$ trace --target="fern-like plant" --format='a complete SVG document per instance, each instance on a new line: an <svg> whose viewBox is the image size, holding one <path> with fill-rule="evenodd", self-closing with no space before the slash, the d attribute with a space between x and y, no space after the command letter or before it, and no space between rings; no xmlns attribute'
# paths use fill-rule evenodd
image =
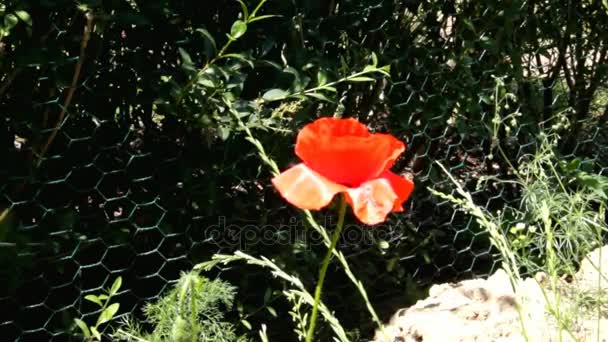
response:
<svg viewBox="0 0 608 342"><path fill-rule="evenodd" d="M196 272L183 273L174 288L154 302L149 303L144 307L145 323L153 327L152 331L145 331L142 324L131 317L126 319L121 327L112 335L116 340L144 342L181 342L216 341L220 342L241 341L245 339L238 336L232 323L224 321L224 309L232 307L235 294L235 287L219 279L211 280L201 276Z"/></svg>

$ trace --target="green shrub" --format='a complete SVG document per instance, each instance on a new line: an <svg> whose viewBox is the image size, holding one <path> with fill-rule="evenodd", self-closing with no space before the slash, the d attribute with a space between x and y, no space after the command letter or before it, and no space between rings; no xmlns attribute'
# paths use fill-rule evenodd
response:
<svg viewBox="0 0 608 342"><path fill-rule="evenodd" d="M235 326L231 323L225 321L225 312L232 309L236 289L227 283L217 279L211 280L201 276L197 272L183 273L175 286L156 300L145 305L144 310L145 320L141 324L133 318L127 318L125 323L112 335L115 340L161 342L167 341L181 342L200 341L219 342L244 341L244 338L237 335ZM146 329L149 325L152 329Z"/></svg>

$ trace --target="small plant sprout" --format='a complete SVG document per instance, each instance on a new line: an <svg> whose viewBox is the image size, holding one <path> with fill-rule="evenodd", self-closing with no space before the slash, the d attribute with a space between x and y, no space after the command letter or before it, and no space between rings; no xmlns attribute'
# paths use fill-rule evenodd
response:
<svg viewBox="0 0 608 342"><path fill-rule="evenodd" d="M100 327L113 319L117 313L120 307L120 303L111 303L112 297L116 295L122 286L122 278L118 276L115 280L110 289L103 294L95 295L88 295L83 298L95 304L100 307L100 313L95 324L91 326L87 325L83 320L76 318L74 321L84 336L86 341L101 341L103 331Z"/></svg>

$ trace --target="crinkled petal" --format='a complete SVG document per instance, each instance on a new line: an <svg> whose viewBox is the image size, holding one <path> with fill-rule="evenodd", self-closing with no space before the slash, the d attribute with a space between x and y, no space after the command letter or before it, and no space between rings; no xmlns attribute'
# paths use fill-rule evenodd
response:
<svg viewBox="0 0 608 342"><path fill-rule="evenodd" d="M408 198L412 191L414 186L412 182L387 170L380 178L365 182L356 188L349 188L347 191L347 198L353 209L355 216L362 222L369 225L377 224L385 221L388 214L392 211L403 211L402 204Z"/></svg>
<svg viewBox="0 0 608 342"><path fill-rule="evenodd" d="M364 182L376 178L391 167L399 155L405 151L405 145L393 136L386 134L371 134L364 125L353 119L322 118L306 126L299 132L296 143L295 152L303 161L309 167L333 182L353 187L357 187Z"/></svg>
<svg viewBox="0 0 608 342"><path fill-rule="evenodd" d="M394 203L393 211L403 211L403 204L410 196L414 189L414 183L410 180L400 176L390 171L386 171L382 176L382 178L386 179L391 185L397 196L397 198Z"/></svg>
<svg viewBox="0 0 608 342"><path fill-rule="evenodd" d="M353 118L345 118L323 117L303 127L301 131L308 131L321 136L329 136L333 137L346 136L354 136L367 137L371 135L366 125Z"/></svg>
<svg viewBox="0 0 608 342"><path fill-rule="evenodd" d="M281 195L284 198L291 204L301 209L318 210L328 205L337 193L345 191L346 187L330 181L309 168L304 163L300 163L277 176L272 179L272 183Z"/></svg>

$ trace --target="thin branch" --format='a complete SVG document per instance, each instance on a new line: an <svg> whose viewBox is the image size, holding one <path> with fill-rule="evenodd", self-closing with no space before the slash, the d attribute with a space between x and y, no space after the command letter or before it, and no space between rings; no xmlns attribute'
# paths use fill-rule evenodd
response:
<svg viewBox="0 0 608 342"><path fill-rule="evenodd" d="M608 45L603 45L600 52L596 52L593 58L594 62L592 68L592 77L590 81L589 88L594 92L599 85L601 80L600 76L601 74L597 69L607 61L608 53ZM597 56L597 60L595 59Z"/></svg>
<svg viewBox="0 0 608 342"><path fill-rule="evenodd" d="M21 72L21 68L15 68L4 80L4 81L0 87L0 98L1 98L12 83L16 77Z"/></svg>
<svg viewBox="0 0 608 342"><path fill-rule="evenodd" d="M604 112L600 118L600 122L605 122L603 121L608 120L608 104L606 104L604 111Z"/></svg>
<svg viewBox="0 0 608 342"><path fill-rule="evenodd" d="M47 141L40 151L38 159L38 165L40 163L56 137L71 103L79 80L86 53L86 49L93 29L94 15L89 12L86 15L87 22L85 26L80 48L80 54L75 69L71 84L67 91L67 94L61 111L54 129Z"/></svg>

